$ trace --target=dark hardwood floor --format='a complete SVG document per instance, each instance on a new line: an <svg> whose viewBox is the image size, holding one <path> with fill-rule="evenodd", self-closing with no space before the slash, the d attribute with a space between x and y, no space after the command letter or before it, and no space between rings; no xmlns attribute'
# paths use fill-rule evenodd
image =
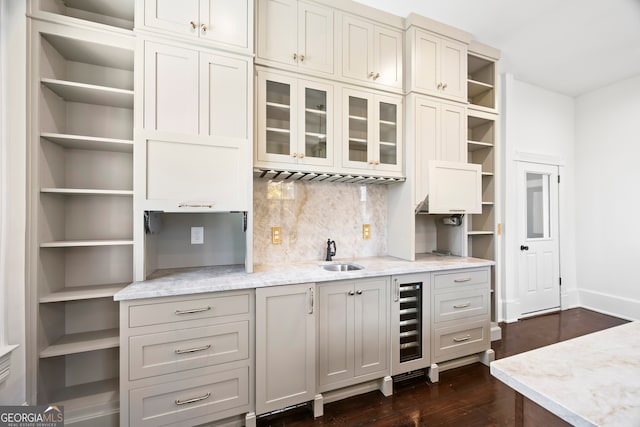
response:
<svg viewBox="0 0 640 427"><path fill-rule="evenodd" d="M479 363L471 365L442 372L438 383L432 384L424 377L394 383L394 395L386 399L379 391L372 392L325 405L324 416L314 420L311 409L306 407L293 409L282 413L259 418L258 427L303 426L391 426L395 427L426 426L513 426L515 418L515 394L510 388L491 376L489 368ZM491 343L497 359L622 324L625 320L578 308L519 321L514 323L502 325L502 340Z"/></svg>

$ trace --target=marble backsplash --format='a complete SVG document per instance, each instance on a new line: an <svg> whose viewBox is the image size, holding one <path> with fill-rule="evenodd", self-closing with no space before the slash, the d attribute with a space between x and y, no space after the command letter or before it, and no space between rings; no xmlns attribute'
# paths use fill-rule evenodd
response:
<svg viewBox="0 0 640 427"><path fill-rule="evenodd" d="M277 182L254 178L254 264L324 260L326 255L327 239L335 240L337 248L336 260L356 257L383 256L387 254L386 237L387 211L387 187L383 185L365 185L338 183ZM282 227L282 244L273 244L271 240L271 227ZM362 238L362 224L371 224L371 237L367 240Z"/></svg>

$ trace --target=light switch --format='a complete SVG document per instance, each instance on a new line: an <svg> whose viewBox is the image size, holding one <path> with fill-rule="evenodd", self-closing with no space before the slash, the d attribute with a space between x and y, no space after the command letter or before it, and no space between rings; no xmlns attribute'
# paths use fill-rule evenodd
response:
<svg viewBox="0 0 640 427"><path fill-rule="evenodd" d="M192 245L197 244L204 244L204 227L191 227L191 243Z"/></svg>

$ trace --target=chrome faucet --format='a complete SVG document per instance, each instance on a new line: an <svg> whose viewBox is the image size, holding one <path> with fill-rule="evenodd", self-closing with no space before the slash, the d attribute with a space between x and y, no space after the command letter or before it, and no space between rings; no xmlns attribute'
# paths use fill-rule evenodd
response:
<svg viewBox="0 0 640 427"><path fill-rule="evenodd" d="M337 250L335 241L328 239L327 242L327 248L326 261L331 261L332 257L336 255L336 250ZM331 246L333 246L333 251L331 250Z"/></svg>

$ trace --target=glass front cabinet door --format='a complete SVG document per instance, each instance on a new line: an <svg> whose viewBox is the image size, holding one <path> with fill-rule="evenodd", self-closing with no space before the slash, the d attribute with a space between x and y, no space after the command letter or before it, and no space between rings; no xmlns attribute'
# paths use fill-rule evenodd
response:
<svg viewBox="0 0 640 427"><path fill-rule="evenodd" d="M343 166L347 168L364 169L374 172L402 172L402 143L400 122L402 115L402 106L400 97L387 96L375 93L354 90L345 88L343 94L343 111L344 115L343 130L344 136Z"/></svg>
<svg viewBox="0 0 640 427"><path fill-rule="evenodd" d="M333 166L333 87L327 84L299 79L291 76L259 71L258 76L258 106L257 117L258 123L257 166L265 166L280 163L296 164L298 169L308 166Z"/></svg>

